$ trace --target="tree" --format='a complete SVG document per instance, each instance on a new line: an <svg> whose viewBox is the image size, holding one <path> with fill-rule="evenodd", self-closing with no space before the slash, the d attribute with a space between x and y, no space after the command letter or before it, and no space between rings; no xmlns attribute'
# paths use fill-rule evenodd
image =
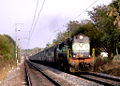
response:
<svg viewBox="0 0 120 86"><path fill-rule="evenodd" d="M57 37L55 41L54 39L54 43L58 43L57 44L62 42L68 38L69 38L69 32L65 31L66 32L59 32L57 35Z"/></svg>
<svg viewBox="0 0 120 86"><path fill-rule="evenodd" d="M33 50L34 55L35 54L41 51L42 49L38 47L35 47Z"/></svg>
<svg viewBox="0 0 120 86"><path fill-rule="evenodd" d="M70 38L71 36L75 35L75 31L76 33L80 26L80 23L77 21L70 21L67 26L67 31L69 35Z"/></svg>
<svg viewBox="0 0 120 86"><path fill-rule="evenodd" d="M116 32L117 30L117 28L114 24L114 18L110 16L109 15L110 10L109 7L104 5L105 6L97 6L97 7L92 10L94 11L89 11L89 14L92 21L95 25L98 31L99 30L102 34L102 35L101 39L100 39L103 45L102 45L105 51L109 52L108 53L109 58L112 59L112 58L111 54L113 53L114 55L115 51L115 48L118 43L118 40L117 40L119 35L116 34L120 34Z"/></svg>
<svg viewBox="0 0 120 86"><path fill-rule="evenodd" d="M80 24L78 21L71 21L69 22L67 31L70 32L70 36L72 36L76 35L80 33L87 35L90 39L90 44L91 42L90 46L91 48L90 48L92 52L92 48L94 48L96 49L96 54L97 56L100 52L101 43L100 40L102 34L101 33L99 30L97 30L94 24L94 23L91 22L91 20L83 20L83 22L82 20Z"/></svg>
<svg viewBox="0 0 120 86"><path fill-rule="evenodd" d="M117 39L113 39L116 41L116 53L118 56L118 48L120 48L120 0L113 0L113 1L109 6L110 10L109 15L110 16L114 18L114 23L113 21L114 25L118 28L115 30L115 35L114 36L116 37L113 37Z"/></svg>
<svg viewBox="0 0 120 86"><path fill-rule="evenodd" d="M58 40L54 39L52 44L53 46L58 44L59 43Z"/></svg>
<svg viewBox="0 0 120 86"><path fill-rule="evenodd" d="M6 35L0 35L0 56L5 59L5 58L9 59L13 59L14 58L15 60L15 42L14 41L10 36Z"/></svg>
<svg viewBox="0 0 120 86"><path fill-rule="evenodd" d="M48 48L52 46L52 44L48 43L46 44L46 48Z"/></svg>

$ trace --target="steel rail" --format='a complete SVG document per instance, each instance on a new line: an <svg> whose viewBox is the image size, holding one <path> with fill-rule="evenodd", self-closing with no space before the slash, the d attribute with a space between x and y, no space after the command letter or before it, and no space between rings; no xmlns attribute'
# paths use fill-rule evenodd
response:
<svg viewBox="0 0 120 86"><path fill-rule="evenodd" d="M24 61L25 69L25 70L27 81L28 86L32 86L30 78L28 72L26 63Z"/></svg>
<svg viewBox="0 0 120 86"><path fill-rule="evenodd" d="M83 76L79 76L79 77L86 79L90 81L93 81L102 85L107 86L115 86L113 85L112 85L106 82L104 82L97 80L93 79Z"/></svg>
<svg viewBox="0 0 120 86"><path fill-rule="evenodd" d="M93 81L97 83L101 84L106 86L116 86L116 84L112 84L108 82L105 82L104 80L110 80L116 83L119 83L120 82L120 79L114 78L114 77L113 78L109 76L101 75L101 74L96 74L92 72L76 73L72 75L76 75L77 76L91 81ZM98 80L95 79L91 77L96 77ZM101 79L104 79L103 81ZM90 76L88 77L88 76ZM100 79L100 78L102 78ZM117 86L118 86L118 85Z"/></svg>
<svg viewBox="0 0 120 86"><path fill-rule="evenodd" d="M53 79L43 72L42 71L42 70L35 65L33 64L29 61L27 61L28 63L41 73L49 80L56 86L62 86L60 84Z"/></svg>
<svg viewBox="0 0 120 86"><path fill-rule="evenodd" d="M109 75L102 74L98 73L100 74L92 72L88 72L88 74L99 77L106 79L112 80L118 82L120 82L120 78L114 77L109 76Z"/></svg>

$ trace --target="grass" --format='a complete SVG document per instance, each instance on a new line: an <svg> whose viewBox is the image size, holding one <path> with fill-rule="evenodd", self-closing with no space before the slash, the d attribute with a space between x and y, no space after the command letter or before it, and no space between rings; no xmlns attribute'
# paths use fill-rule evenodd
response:
<svg viewBox="0 0 120 86"><path fill-rule="evenodd" d="M94 70L94 72L98 72L107 74L116 76L120 76L120 61L116 60L112 59L114 60L110 60L107 58L101 58L103 59L99 58L98 58L95 63Z"/></svg>
<svg viewBox="0 0 120 86"><path fill-rule="evenodd" d="M9 59L11 60L5 59L1 59L0 62L0 80L3 80L4 78L7 74L9 70L16 66L16 60L14 59Z"/></svg>

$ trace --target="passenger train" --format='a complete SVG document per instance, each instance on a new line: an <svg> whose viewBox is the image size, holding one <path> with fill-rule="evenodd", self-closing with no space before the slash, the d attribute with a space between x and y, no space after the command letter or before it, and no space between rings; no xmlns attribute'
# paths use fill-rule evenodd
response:
<svg viewBox="0 0 120 86"><path fill-rule="evenodd" d="M53 64L60 68L65 70L66 71L72 72L85 71L91 70L91 69L93 65L93 59L94 58L90 57L90 42L89 37L83 34L78 34L74 36L70 38L69 38L63 42L57 45L51 47L47 49L45 49L42 51L34 55L29 57L29 58L31 61L35 61L45 63Z"/></svg>

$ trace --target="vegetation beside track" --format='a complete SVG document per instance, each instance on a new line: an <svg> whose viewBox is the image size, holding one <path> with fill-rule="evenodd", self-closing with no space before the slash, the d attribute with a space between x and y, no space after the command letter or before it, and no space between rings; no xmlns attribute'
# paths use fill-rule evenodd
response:
<svg viewBox="0 0 120 86"><path fill-rule="evenodd" d="M110 59L105 57L106 58L100 58L96 59L96 61L94 67L94 72L104 73L107 74L116 76L120 76L120 71L119 73L120 69L120 56L116 57L117 56L114 57L115 59L111 60ZM117 61L116 59L117 58ZM119 59L118 60L118 58L119 58Z"/></svg>
<svg viewBox="0 0 120 86"><path fill-rule="evenodd" d="M0 35L0 80L4 77L9 69L15 66L16 66L16 62L15 51L15 42L14 41L10 36L6 35Z"/></svg>

